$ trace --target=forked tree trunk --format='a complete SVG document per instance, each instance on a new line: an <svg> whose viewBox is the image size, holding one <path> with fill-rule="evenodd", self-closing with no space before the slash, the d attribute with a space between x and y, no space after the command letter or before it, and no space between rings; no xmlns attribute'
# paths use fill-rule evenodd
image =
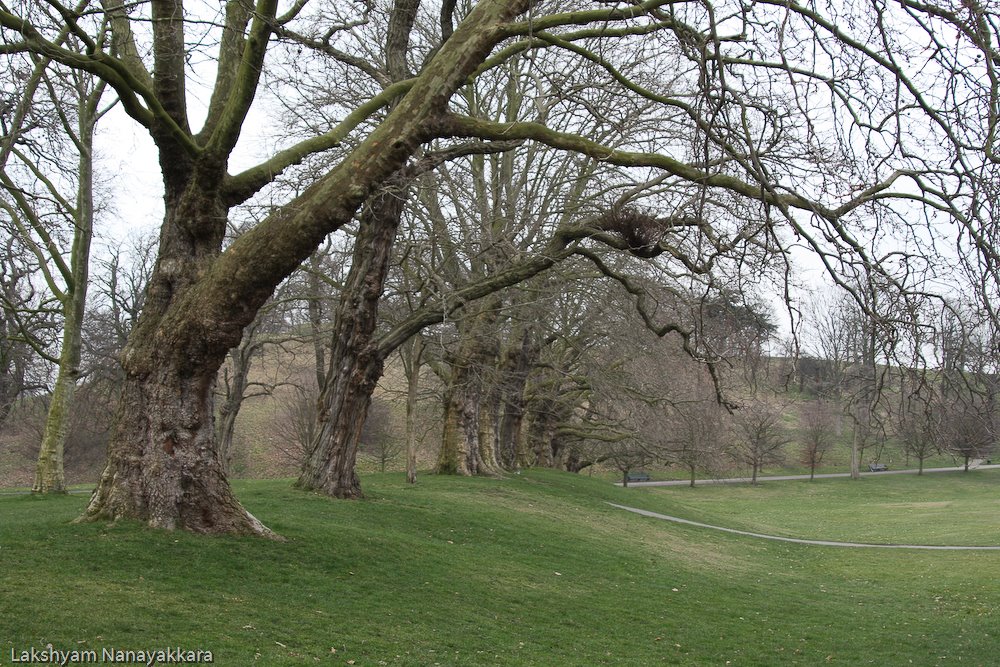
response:
<svg viewBox="0 0 1000 667"><path fill-rule="evenodd" d="M491 330L495 323L499 299L491 298L477 308L478 312L470 316L465 325L460 327L461 344L452 362L452 369L444 397L442 442L436 470L439 474L480 475L495 475L501 472L495 453L495 428L492 424L494 412L490 413L491 385L486 372L495 366L495 349L492 343L495 334Z"/></svg>
<svg viewBox="0 0 1000 667"><path fill-rule="evenodd" d="M554 411L555 407L555 401L549 398L544 398L537 402L529 423L527 440L532 446L534 454L534 465L541 467L553 467L553 452L551 444L554 437L555 427Z"/></svg>
<svg viewBox="0 0 1000 667"><path fill-rule="evenodd" d="M537 356L535 347L531 342L530 329L525 329L518 344L508 351L502 373L502 416L500 422L498 451L502 464L506 467L517 467L521 465L519 454L523 451L522 439L525 408L525 387L530 368Z"/></svg>
<svg viewBox="0 0 1000 667"><path fill-rule="evenodd" d="M443 400L443 419L442 442L435 471L439 474L462 475L466 476L476 474L474 451L470 453L470 444L473 449L478 444L474 442L470 443L466 434L476 430L472 427L476 421L470 413L471 405L461 393L461 388L453 384L445 393ZM452 374L456 373L460 370L453 367Z"/></svg>
<svg viewBox="0 0 1000 667"><path fill-rule="evenodd" d="M445 392L444 403L442 443L436 470L437 474L473 475L495 475L501 472L494 453L493 431L489 428L490 416L487 403L488 398L483 396L483 387L480 379L467 367L455 367L452 371L451 385Z"/></svg>
<svg viewBox="0 0 1000 667"><path fill-rule="evenodd" d="M495 377L496 367L486 368L480 379L480 395L477 408L479 467L481 471L490 471L489 474L500 474L503 469L498 455L499 437L498 419L499 405L498 389Z"/></svg>

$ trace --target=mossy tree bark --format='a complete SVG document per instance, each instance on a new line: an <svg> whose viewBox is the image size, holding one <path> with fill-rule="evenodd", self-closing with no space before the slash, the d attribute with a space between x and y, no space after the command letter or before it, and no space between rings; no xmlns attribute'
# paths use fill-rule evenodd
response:
<svg viewBox="0 0 1000 667"><path fill-rule="evenodd" d="M529 374L538 357L538 347L533 338L531 327L524 327L519 338L515 335L505 355L502 371L501 406L502 410L499 426L498 455L504 468L515 468L521 465L520 456L524 449L523 443L524 419L526 408L525 390Z"/></svg>
<svg viewBox="0 0 1000 667"><path fill-rule="evenodd" d="M80 179L76 207L74 238L71 251L71 280L67 281L66 289L60 296L63 318L63 332L56 378L51 396L32 489L36 493L65 493L64 452L71 419L74 395L80 372L83 324L89 276L90 250L93 228L93 188L92 169L93 125L82 126L86 121L81 117L80 161L78 175Z"/></svg>
<svg viewBox="0 0 1000 667"><path fill-rule="evenodd" d="M363 493L354 467L362 429L367 417L374 388L383 371L385 358L373 339L378 320L377 311L392 253L393 242L405 202L404 190L398 186L384 189L365 207L354 248L352 263L336 313L330 361L319 401L320 408L315 438L296 485L300 489L317 491L338 498L359 498Z"/></svg>

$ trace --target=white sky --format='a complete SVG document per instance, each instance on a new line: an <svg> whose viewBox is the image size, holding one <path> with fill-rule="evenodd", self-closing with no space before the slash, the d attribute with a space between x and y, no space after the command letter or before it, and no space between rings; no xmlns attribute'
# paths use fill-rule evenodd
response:
<svg viewBox="0 0 1000 667"><path fill-rule="evenodd" d="M126 115L119 105L109 113L98 126L97 144L99 181L105 183L104 192L109 196L110 210L97 221L97 232L101 241L107 243L121 242L132 233L149 232L158 228L163 218L162 179L155 147L147 131Z"/></svg>

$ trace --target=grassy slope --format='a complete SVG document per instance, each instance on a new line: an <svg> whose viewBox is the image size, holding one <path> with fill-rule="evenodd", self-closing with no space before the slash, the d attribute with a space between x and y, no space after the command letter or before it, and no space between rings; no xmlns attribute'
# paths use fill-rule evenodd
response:
<svg viewBox="0 0 1000 667"><path fill-rule="evenodd" d="M405 486L400 475L366 476L367 501L337 502L292 491L286 481L245 482L237 488L249 509L289 539L284 543L163 533L132 525L74 525L66 523L82 509L84 498L0 497L0 664L6 664L11 650L52 643L56 648L177 646L213 649L217 664L497 665L826 664L994 664L995 618L1000 600L1000 553L863 551L771 543L651 520L609 508L604 500L743 525L822 534L823 509L836 496L834 483L786 486L760 489L624 490L580 476L539 470L505 480L423 477L416 488ZM885 488L889 503L925 502L923 480L908 478L838 484L856 520L832 520L838 536L876 538L878 534L850 532L873 517L886 526L888 508L871 506ZM970 494L985 501L994 496L1000 476L984 473L934 482L936 503ZM930 535L939 521L961 526L971 515L910 515L909 526ZM985 518L956 533L967 544L997 537ZM813 516L781 525L789 508L810 503Z"/></svg>

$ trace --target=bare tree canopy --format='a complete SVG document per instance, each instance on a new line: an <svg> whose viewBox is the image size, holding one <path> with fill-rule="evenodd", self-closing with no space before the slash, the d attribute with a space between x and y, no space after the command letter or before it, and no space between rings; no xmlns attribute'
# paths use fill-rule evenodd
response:
<svg viewBox="0 0 1000 667"><path fill-rule="evenodd" d="M227 353L273 291L332 232L349 223L377 188L433 144L452 145L448 140L524 141L577 155L616 169L588 186L609 192L606 209L575 217L548 233L533 266L544 268L573 253L584 254L603 272L613 269L591 250L594 240L648 259L665 274L711 288L771 274L790 281L794 254L805 249L874 317L897 319L911 301L926 297L953 266L992 316L999 283L993 207L997 205L997 16L976 3L721 2L558 3L495 0L421 7L415 0L355 4L232 0L217 6L167 0L60 3L0 2L0 54L9 59L41 59L98 76L114 90L131 119L148 131L159 151L165 206L158 255L142 315L125 349L122 406L105 473L86 514L89 519L136 518L161 527L210 532L269 533L233 497L218 459L212 425L212 383ZM285 106L284 118L269 117L261 128L275 150L235 174L230 167L257 98ZM459 92L470 85L502 90L516 80L535 84L500 116ZM224 249L226 223L234 209L255 198L272 200L271 212ZM627 183L643 190L641 211L628 213L613 206ZM681 322L661 322L646 311L651 329L693 335ZM291 195L277 186L278 177L301 180ZM432 323L442 315L425 312L413 321ZM519 275L502 273L493 280L507 285Z"/></svg>

